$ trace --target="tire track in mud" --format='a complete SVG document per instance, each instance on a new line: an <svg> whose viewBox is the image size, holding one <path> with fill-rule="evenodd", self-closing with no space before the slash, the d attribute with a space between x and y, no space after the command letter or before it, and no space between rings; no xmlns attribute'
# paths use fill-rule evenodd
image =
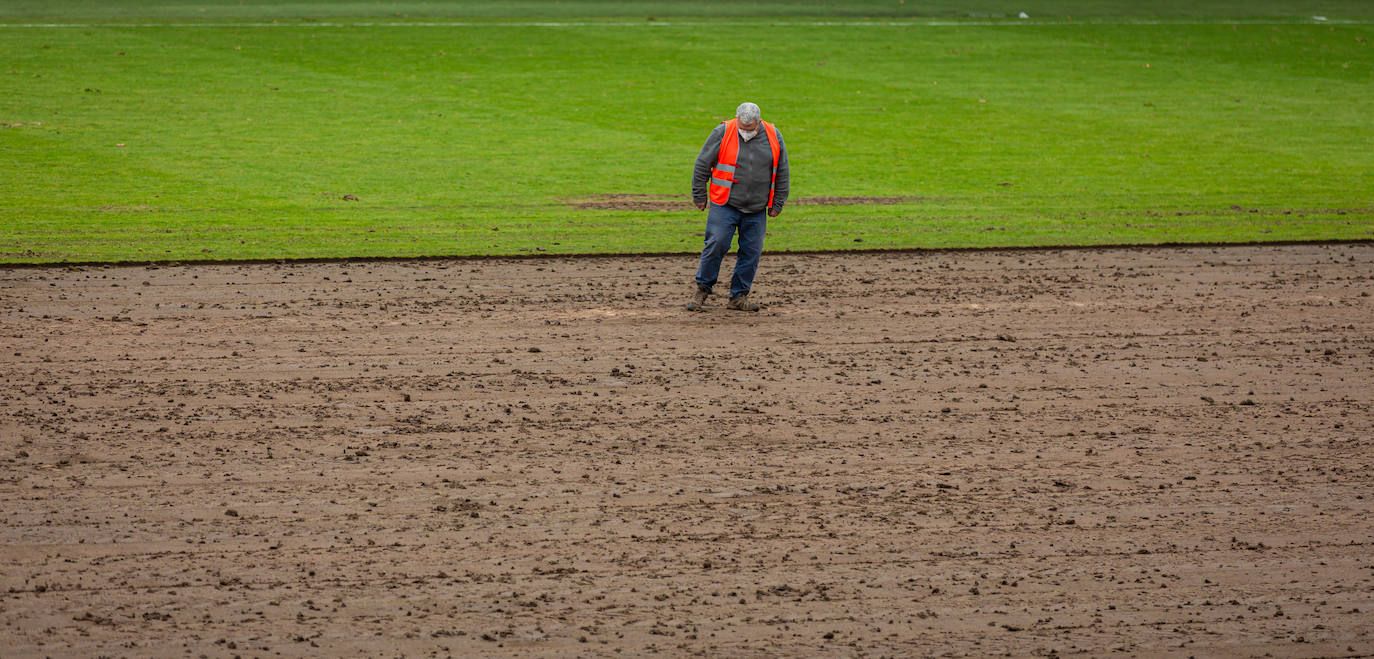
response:
<svg viewBox="0 0 1374 659"><path fill-rule="evenodd" d="M1138 653L1344 655L1374 652L1373 469L1374 245L1353 245L766 256L757 282L763 313L681 312L695 260L679 257L71 268L0 271L0 434L1 438L0 625L16 654L472 654L821 654Z"/></svg>

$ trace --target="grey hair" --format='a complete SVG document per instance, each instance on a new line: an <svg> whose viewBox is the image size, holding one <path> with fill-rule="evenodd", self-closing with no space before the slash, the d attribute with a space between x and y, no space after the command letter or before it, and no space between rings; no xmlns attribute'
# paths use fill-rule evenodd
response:
<svg viewBox="0 0 1374 659"><path fill-rule="evenodd" d="M755 103L749 102L744 102L737 107L736 114L736 118L742 123L749 125L757 124L761 119L761 112L759 108Z"/></svg>

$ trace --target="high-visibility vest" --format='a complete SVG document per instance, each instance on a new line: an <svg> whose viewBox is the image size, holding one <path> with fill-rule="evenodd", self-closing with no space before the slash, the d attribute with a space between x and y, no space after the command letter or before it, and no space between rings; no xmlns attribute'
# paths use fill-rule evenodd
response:
<svg viewBox="0 0 1374 659"><path fill-rule="evenodd" d="M711 201L719 205L725 205L729 200L731 187L735 181L736 166L740 139L738 133L738 119L732 119L725 122L725 130L720 147L717 162L712 171L708 187L708 194ZM777 165L780 153L779 140L774 125L765 121L760 121L767 135L772 154L772 163L768 207L772 208L774 197Z"/></svg>

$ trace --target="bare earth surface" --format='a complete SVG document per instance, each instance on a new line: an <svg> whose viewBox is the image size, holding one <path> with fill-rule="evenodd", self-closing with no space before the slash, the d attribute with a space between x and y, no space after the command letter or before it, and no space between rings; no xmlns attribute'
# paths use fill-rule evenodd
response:
<svg viewBox="0 0 1374 659"><path fill-rule="evenodd" d="M1345 656L1374 654L1374 245L910 254L766 255L755 290L764 312L684 312L693 257L0 270L0 653L6 656L593 655L908 655L1071 654Z"/></svg>

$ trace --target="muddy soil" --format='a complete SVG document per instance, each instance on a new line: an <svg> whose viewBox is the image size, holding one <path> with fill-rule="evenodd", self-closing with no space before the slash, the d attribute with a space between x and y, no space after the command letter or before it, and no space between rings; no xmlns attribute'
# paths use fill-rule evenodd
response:
<svg viewBox="0 0 1374 659"><path fill-rule="evenodd" d="M669 655L750 656L1073 654L1348 656L1374 652L1374 245L910 254L766 255L755 287L763 312L684 312L694 257L0 270L0 635L6 656Z"/></svg>

